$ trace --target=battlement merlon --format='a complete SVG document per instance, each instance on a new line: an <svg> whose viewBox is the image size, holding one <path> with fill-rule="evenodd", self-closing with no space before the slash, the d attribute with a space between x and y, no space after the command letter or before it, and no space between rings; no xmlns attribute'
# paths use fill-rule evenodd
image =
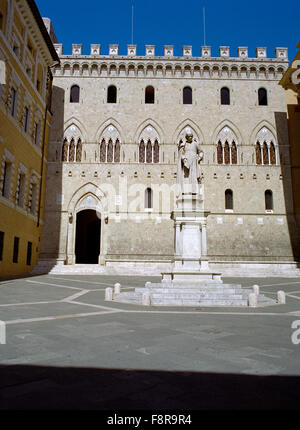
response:
<svg viewBox="0 0 300 430"><path fill-rule="evenodd" d="M137 56L137 45L127 45L127 55L119 55L119 44L113 44L109 45L109 53L106 55L101 54L101 44L90 44L90 55L82 55L82 44L72 44L72 55L63 55L63 44L54 43L54 46L59 57L60 56L78 58L78 57L91 58L99 57L104 58L121 58L123 59L127 57L131 59L136 58L140 59L144 58L175 59L207 60L211 59L215 61L218 60L242 60L244 61L251 60L270 61L275 60L284 62L288 62L288 48L284 47L275 47L275 57L267 57L267 47L256 47L256 57L248 57L248 47L237 47L237 57L230 57L230 47L226 46L219 46L219 57L211 57L211 46L201 46L200 56L192 56L192 46L182 46L182 56L178 57L174 57L174 47L171 45L164 45L164 56L155 56L155 45L145 45L145 56Z"/></svg>

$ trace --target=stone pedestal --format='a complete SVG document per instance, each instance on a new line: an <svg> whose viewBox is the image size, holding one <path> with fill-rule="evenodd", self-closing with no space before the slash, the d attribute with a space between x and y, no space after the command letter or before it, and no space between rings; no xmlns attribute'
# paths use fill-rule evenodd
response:
<svg viewBox="0 0 300 430"><path fill-rule="evenodd" d="M215 273L210 270L207 255L207 246L206 229L208 212L204 210L202 192L196 194L188 193L182 194L177 201L177 208L172 214L175 228L174 259L172 271L162 273L162 279L160 283L145 282L145 288L137 288L132 292L123 292L115 297L115 301L126 303L160 306L249 306L249 297L253 293L251 289L243 289L241 285L231 284L223 284L220 273ZM261 306L275 303L274 299L269 299L261 295L255 294L255 306Z"/></svg>
<svg viewBox="0 0 300 430"><path fill-rule="evenodd" d="M174 246L175 250L173 267L171 272L162 274L162 282L168 282L188 284L192 281L195 282L217 282L222 283L221 274L210 271L207 255L207 240L206 233L207 217L209 212L204 210L203 199L203 195L188 193L181 196L177 201L177 209L172 213L172 217L175 227L175 242Z"/></svg>

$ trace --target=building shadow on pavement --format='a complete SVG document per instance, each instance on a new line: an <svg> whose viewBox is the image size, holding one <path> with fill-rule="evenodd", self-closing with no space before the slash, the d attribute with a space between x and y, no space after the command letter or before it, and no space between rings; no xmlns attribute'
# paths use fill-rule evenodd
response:
<svg viewBox="0 0 300 430"><path fill-rule="evenodd" d="M180 411L225 410L299 410L300 401L300 376L262 376L238 374L227 374L192 372L93 368L51 367L24 365L0 365L0 410L7 410L110 410L176 410Z"/></svg>

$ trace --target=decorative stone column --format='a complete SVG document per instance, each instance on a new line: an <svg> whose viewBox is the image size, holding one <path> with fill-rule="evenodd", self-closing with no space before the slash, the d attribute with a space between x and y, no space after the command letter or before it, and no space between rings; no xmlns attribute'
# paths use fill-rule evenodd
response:
<svg viewBox="0 0 300 430"><path fill-rule="evenodd" d="M72 213L69 213L68 216L68 226L67 235L66 264L69 265L75 264L74 258L73 247L73 239L74 223L73 225L74 218Z"/></svg>

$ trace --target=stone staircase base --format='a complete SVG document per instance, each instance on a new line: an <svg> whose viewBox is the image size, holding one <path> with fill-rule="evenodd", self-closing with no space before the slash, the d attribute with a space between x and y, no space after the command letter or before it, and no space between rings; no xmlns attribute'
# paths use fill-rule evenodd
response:
<svg viewBox="0 0 300 430"><path fill-rule="evenodd" d="M249 294L254 292L252 289L244 289L238 284L224 284L220 283L216 284L192 284L184 283L179 286L178 281L175 285L171 282L153 283L147 282L144 288L139 287L131 292L122 292L114 295L114 301L122 303L127 303L143 305L162 306L194 306L207 307L228 306L247 307L249 304ZM260 293L257 297L257 306L273 305L277 303L276 300L267 297Z"/></svg>

